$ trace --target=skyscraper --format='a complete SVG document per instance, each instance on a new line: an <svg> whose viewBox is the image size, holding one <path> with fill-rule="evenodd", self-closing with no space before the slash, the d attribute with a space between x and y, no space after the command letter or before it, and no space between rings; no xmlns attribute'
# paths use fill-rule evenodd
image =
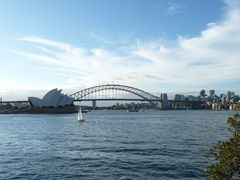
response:
<svg viewBox="0 0 240 180"><path fill-rule="evenodd" d="M212 97L213 97L214 93L215 95L215 90L210 90L209 92L209 96Z"/></svg>
<svg viewBox="0 0 240 180"><path fill-rule="evenodd" d="M203 97L205 97L206 93L205 95L205 90L201 90L200 92L200 96Z"/></svg>

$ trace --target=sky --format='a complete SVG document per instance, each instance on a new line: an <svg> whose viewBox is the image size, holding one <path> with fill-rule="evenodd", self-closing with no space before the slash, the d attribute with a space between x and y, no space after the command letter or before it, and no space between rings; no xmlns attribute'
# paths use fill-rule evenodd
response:
<svg viewBox="0 0 240 180"><path fill-rule="evenodd" d="M123 84L139 88L149 92L196 92L202 89L239 90L240 76L240 55L240 0L130 0L115 1L111 0L60 0L43 0L39 1L29 0L0 0L0 97L11 100L23 99L29 96L39 96L48 90L58 87L68 94L92 86L104 84Z"/></svg>

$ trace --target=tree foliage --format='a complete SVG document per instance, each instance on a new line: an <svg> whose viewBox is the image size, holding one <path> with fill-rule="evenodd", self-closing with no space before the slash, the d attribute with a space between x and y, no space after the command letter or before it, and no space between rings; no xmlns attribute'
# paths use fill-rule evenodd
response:
<svg viewBox="0 0 240 180"><path fill-rule="evenodd" d="M213 146L210 150L210 156L214 158L214 162L208 166L208 168L205 172L208 180L223 180L236 179L240 179L240 115L238 114L237 114L232 117L228 118L227 122L230 127L229 128L232 134L230 138L226 140L222 141L218 141L218 143Z"/></svg>

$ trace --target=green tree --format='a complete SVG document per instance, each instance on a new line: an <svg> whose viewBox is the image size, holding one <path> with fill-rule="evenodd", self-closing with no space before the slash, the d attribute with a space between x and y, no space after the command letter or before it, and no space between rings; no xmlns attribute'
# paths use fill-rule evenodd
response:
<svg viewBox="0 0 240 180"><path fill-rule="evenodd" d="M229 129L230 130L232 134L230 138L226 140L222 141L218 141L218 143L213 146L210 150L210 157L214 159L214 162L208 166L207 170L205 172L207 179L212 180L223 180L236 179L240 179L240 115L236 113L233 117L229 117L227 121L228 125L230 126Z"/></svg>

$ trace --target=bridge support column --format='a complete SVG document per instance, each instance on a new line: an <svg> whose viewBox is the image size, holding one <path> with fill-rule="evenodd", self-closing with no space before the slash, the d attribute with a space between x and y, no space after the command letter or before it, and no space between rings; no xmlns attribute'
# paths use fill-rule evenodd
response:
<svg viewBox="0 0 240 180"><path fill-rule="evenodd" d="M93 100L92 103L92 109L95 110L96 108L96 100Z"/></svg>
<svg viewBox="0 0 240 180"><path fill-rule="evenodd" d="M163 93L163 95L162 93L160 97L161 99L161 109L168 109L168 98L167 93Z"/></svg>

